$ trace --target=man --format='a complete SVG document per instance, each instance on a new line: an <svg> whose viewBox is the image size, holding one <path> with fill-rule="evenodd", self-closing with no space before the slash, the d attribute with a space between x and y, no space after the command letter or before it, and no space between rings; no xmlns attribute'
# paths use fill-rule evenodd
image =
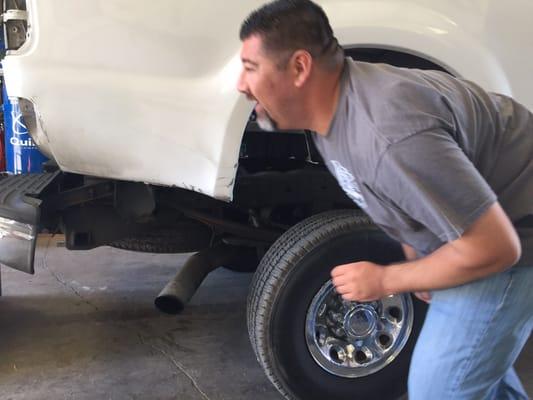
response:
<svg viewBox="0 0 533 400"><path fill-rule="evenodd" d="M336 290L348 301L369 301L402 292L418 292L421 297L432 302L414 352L409 375L409 399L523 399L527 397L513 369L513 364L530 334L533 324L533 136L533 116L528 110L508 97L487 93L473 83L454 78L442 72L413 70L357 62L345 59L322 8L307 0L278 0L264 6L250 15L241 28L243 70L237 88L257 104L255 109L261 126L272 129L305 129L313 132L316 144L330 170L350 197L388 234L403 243L408 262L390 266L359 262L335 267L331 274Z"/></svg>

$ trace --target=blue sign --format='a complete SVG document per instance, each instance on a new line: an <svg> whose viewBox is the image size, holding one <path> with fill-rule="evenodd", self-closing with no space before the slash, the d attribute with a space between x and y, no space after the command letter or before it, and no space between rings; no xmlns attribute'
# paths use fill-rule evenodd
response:
<svg viewBox="0 0 533 400"><path fill-rule="evenodd" d="M5 143L6 171L13 174L32 173L43 172L42 164L48 159L41 154L31 137L24 122L17 98L9 98L4 85L3 90L4 109Z"/></svg>

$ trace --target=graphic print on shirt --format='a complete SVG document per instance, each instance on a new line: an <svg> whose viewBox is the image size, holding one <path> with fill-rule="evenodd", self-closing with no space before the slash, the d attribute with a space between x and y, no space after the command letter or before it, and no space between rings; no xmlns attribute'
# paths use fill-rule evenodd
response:
<svg viewBox="0 0 533 400"><path fill-rule="evenodd" d="M365 209L367 208L367 204L355 179L353 175L343 166L339 162L335 160L330 160L331 164L333 165L336 178L339 183L341 187L345 192L360 208Z"/></svg>

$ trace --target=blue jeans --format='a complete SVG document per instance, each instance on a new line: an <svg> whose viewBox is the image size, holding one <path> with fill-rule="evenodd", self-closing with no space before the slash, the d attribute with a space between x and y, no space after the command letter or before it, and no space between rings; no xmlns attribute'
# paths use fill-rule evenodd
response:
<svg viewBox="0 0 533 400"><path fill-rule="evenodd" d="M533 329L533 267L525 268L510 268L502 273L471 283L457 287L433 292L431 304L423 327L414 351L409 374L409 400L488 400L529 399L514 370L513 365Z"/></svg>

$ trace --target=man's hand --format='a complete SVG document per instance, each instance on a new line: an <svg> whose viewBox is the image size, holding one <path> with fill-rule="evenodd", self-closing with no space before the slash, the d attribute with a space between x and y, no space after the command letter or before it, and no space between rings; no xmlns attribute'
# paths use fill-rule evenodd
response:
<svg viewBox="0 0 533 400"><path fill-rule="evenodd" d="M384 279L384 266L364 261L337 266L333 269L331 273L333 283L337 291L345 300L365 302L377 300L388 295L385 291L383 279Z"/></svg>

